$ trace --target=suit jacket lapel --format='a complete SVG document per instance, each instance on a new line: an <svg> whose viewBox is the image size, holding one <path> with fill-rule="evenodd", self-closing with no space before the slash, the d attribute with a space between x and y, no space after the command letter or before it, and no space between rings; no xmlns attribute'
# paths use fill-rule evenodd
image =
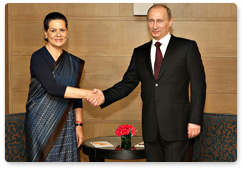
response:
<svg viewBox="0 0 243 169"><path fill-rule="evenodd" d="M175 47L176 36L175 38L172 34L171 37L165 53L165 54L161 67L158 79L159 80L163 74L167 66L173 58L172 55L173 57L174 45Z"/></svg>
<svg viewBox="0 0 243 169"><path fill-rule="evenodd" d="M147 43L144 49L144 53L145 61L147 65L149 71L153 79L154 79L154 76L151 63L151 58L150 53L151 49L152 39L151 41Z"/></svg>

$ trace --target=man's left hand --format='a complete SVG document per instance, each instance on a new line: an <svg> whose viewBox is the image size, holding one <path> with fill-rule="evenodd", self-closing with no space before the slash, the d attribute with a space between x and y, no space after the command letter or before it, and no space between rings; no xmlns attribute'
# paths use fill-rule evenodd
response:
<svg viewBox="0 0 243 169"><path fill-rule="evenodd" d="M189 123L188 124L188 138L190 139L195 137L199 135L201 130L201 126L197 124Z"/></svg>

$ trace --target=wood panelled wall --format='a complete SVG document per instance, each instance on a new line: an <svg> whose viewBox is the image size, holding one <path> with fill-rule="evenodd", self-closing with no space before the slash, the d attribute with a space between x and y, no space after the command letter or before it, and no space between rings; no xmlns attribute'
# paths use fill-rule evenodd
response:
<svg viewBox="0 0 243 169"><path fill-rule="evenodd" d="M25 108L30 80L30 75L29 66L31 54L38 49L45 45L43 30L43 20L46 15L51 12L56 11L63 13L67 18L69 23L69 38L67 43L64 48L71 53L85 60L86 62L84 71L80 87L90 89L96 88L105 89L110 87L121 79L129 64L134 48L150 40L151 39L147 27L146 16L133 16L133 4L105 3L50 4L40 3L30 4L26 3L16 4L6 4L6 79L6 114L25 112ZM218 4L205 3L185 4L181 3L179 4L166 4L171 8L174 20L171 32L176 36L182 37L195 40L198 44L202 57L206 72L207 92L205 112L212 113L224 113L237 114L237 6L234 4ZM104 109L94 108L84 101L84 125L85 139L92 137L107 135L114 135L114 131L119 124L128 123L134 125L138 130L138 135L141 135L141 113L142 103L140 97L140 85L127 97ZM83 155L81 160L88 161L87 156Z"/></svg>

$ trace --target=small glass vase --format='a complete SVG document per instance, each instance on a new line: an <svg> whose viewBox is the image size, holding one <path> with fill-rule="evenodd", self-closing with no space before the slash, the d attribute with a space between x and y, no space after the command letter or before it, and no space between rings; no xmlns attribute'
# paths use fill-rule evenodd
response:
<svg viewBox="0 0 243 169"><path fill-rule="evenodd" d="M121 149L126 149L124 150L131 149L131 134L127 135L122 135L121 138Z"/></svg>

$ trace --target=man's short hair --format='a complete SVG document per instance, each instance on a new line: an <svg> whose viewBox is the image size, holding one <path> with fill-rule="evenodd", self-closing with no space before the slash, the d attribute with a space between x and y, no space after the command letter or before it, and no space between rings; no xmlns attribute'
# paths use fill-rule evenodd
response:
<svg viewBox="0 0 243 169"><path fill-rule="evenodd" d="M168 20L170 20L172 18L172 14L170 8L163 4L156 4L152 6L148 9L147 16L148 17L149 12L152 8L156 8L161 7L165 8L167 11Z"/></svg>

